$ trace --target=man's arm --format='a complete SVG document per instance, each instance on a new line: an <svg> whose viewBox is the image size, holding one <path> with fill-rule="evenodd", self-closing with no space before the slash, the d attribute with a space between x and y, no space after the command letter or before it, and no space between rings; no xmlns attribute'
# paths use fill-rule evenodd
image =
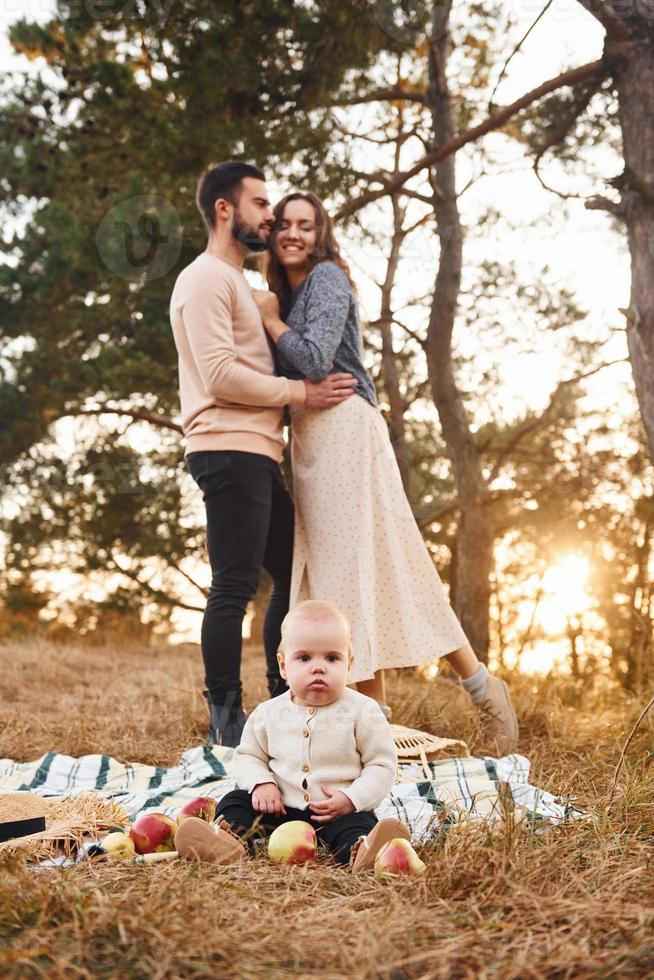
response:
<svg viewBox="0 0 654 980"><path fill-rule="evenodd" d="M190 349L204 386L211 398L251 406L274 407L288 404L303 405L306 400L305 382L260 373L238 362L232 327L233 288L227 280L217 280L210 290L197 291L185 301L181 311Z"/></svg>

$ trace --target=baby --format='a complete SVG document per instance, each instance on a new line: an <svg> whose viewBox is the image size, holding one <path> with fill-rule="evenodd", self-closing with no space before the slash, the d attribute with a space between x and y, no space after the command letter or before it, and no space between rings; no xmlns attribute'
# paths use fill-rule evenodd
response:
<svg viewBox="0 0 654 980"><path fill-rule="evenodd" d="M396 777L397 757L391 729L377 702L345 686L352 657L349 623L343 613L331 603L311 599L296 605L284 619L278 656L280 671L290 690L257 706L247 720L240 743L234 754L237 788L218 801L216 821L223 819L216 831L193 817L182 821L174 842L181 855L225 864L240 860L248 853L240 836L247 836L252 851L252 836L266 836L286 821L300 820L313 824L318 837L339 862L354 871L372 869L377 852L392 838L410 839L408 827L396 819L378 821L373 811L390 791Z"/></svg>

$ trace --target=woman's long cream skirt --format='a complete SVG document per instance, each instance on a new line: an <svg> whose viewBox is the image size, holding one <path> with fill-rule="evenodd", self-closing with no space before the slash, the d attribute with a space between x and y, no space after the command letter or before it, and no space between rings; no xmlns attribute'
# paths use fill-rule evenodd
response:
<svg viewBox="0 0 654 980"><path fill-rule="evenodd" d="M293 408L291 451L295 508L295 536L290 606L305 599L330 600L345 612L351 622L354 656L349 683L370 679L378 669L415 665L438 658L468 643L466 637L451 607L443 585L422 538L405 493L385 421L380 412L359 395L352 395L338 406L324 410Z"/></svg>

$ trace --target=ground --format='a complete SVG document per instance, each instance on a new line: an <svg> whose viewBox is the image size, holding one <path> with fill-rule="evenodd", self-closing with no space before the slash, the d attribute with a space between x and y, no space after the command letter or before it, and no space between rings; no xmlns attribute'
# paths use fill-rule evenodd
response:
<svg viewBox="0 0 654 980"><path fill-rule="evenodd" d="M423 878L390 881L351 875L326 861L315 867L280 869L262 859L244 869L220 869L177 862L170 866L88 865L38 874L16 859L0 861L0 973L3 977L262 978L387 978L393 980L438 978L645 977L654 975L654 777L651 764L654 739L652 712L646 716L630 745L611 800L614 768L644 701L615 691L606 682L575 684L568 678L510 678L521 725L520 751L532 760L532 782L553 792L573 795L591 818L542 837L508 831L494 841L453 834L420 850L428 870ZM197 647L130 649L129 644L62 648L35 641L0 647L0 756L25 761L53 749L73 755L102 752L126 761L173 764L184 748L204 740L207 710L201 695L201 666ZM457 686L444 678L429 682L405 670L390 679L390 700L397 722L469 741L473 753L484 748L475 717ZM247 707L264 697L263 656L253 649L244 656Z"/></svg>

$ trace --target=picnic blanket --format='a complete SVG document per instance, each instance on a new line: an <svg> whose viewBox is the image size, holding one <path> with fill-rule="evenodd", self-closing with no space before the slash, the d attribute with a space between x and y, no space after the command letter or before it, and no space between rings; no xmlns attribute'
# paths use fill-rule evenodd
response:
<svg viewBox="0 0 654 980"><path fill-rule="evenodd" d="M514 754L498 759L481 756L438 760L428 763L429 779L422 765L405 762L398 767L398 779L390 794L375 811L379 819L391 816L404 820L410 828L414 842L422 842L457 825L473 823L490 826L507 814L507 806L514 815L529 822L537 832L575 820L582 815L570 800L559 798L530 784L530 761L522 755ZM142 811L157 810L174 818L185 802L199 796L207 796L218 800L235 786L232 763L233 749L220 746L199 745L186 750L176 766L165 768L137 763L122 763L107 755L88 755L76 758L50 751L35 761L22 763L0 758L0 793L27 791L47 797L73 797L93 791L121 806L133 821Z"/></svg>

